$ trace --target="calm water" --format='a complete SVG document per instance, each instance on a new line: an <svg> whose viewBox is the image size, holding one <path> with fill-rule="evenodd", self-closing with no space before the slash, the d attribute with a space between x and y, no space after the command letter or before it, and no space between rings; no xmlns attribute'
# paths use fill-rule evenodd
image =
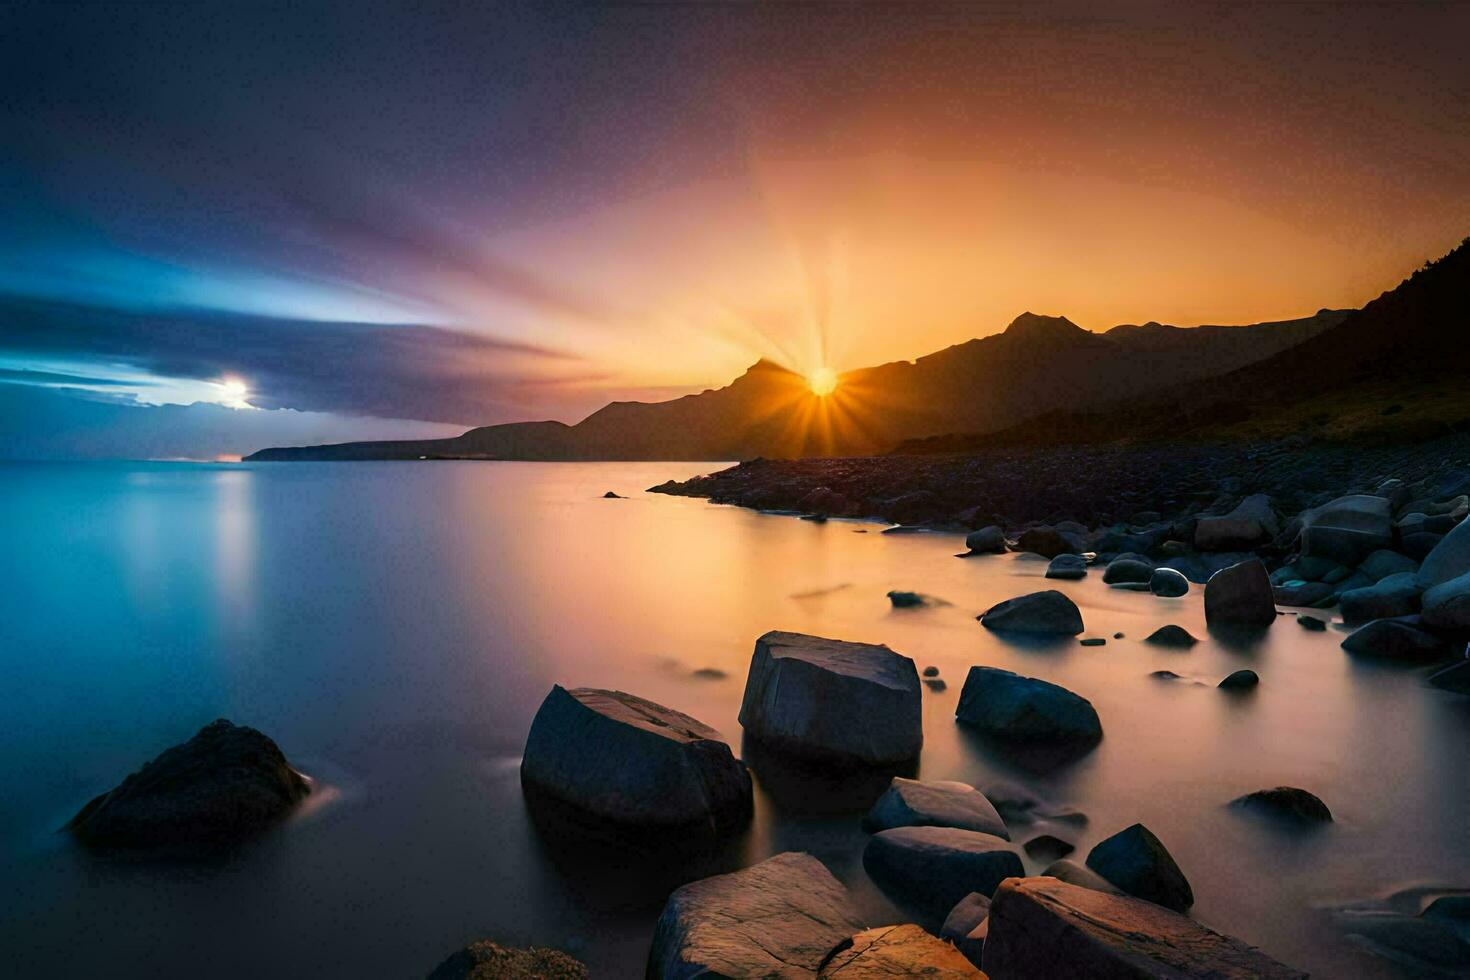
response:
<svg viewBox="0 0 1470 980"><path fill-rule="evenodd" d="M863 877L858 817L875 790L859 779L828 787L769 767L757 772L756 821L726 852L680 862L573 845L535 827L520 796L516 765L529 720L552 683L623 688L693 714L740 742L736 712L754 638L772 627L882 643L940 669L950 688L926 694L923 778L1014 781L1089 814L1087 827L1066 832L1080 850L1138 819L1159 833L1193 882L1196 917L1321 977L1402 976L1340 935L1323 906L1418 882L1470 885L1470 701L1424 687L1418 674L1353 662L1338 650L1339 633L1309 634L1285 619L1251 650L1205 642L1186 655L1151 649L1137 640L1168 621L1206 636L1199 594L1177 601L1106 589L1097 578L1059 585L1080 603L1091 634L1127 634L1103 647L1007 645L973 620L989 604L1041 585L1042 564L1008 557L956 561L953 537L879 534L873 525L805 522L642 493L644 487L711 468L692 464L362 463L241 466L0 464L0 534L6 560L0 599L0 947L7 970L28 976L421 976L452 950L480 936L563 947L590 963L596 976L641 976L653 919L673 882L790 849L812 850L855 890L872 925L902 918ZM112 864L79 853L53 831L94 794L218 715L261 728L325 787L301 816L220 866L172 868ZM1056 680L1091 698L1102 716L1106 739L1085 758L1041 774L1013 765L953 725L964 669L977 662ZM1326 832L1290 837L1221 806L1239 793L1286 782L1318 791L1339 818ZM1263 676L1255 696L1231 699L1212 684L1241 665ZM914 588L950 605L891 611L885 591ZM1163 667L1207 683L1162 682L1147 675ZM692 677L698 667L728 671L724 681ZM611 488L632 499L599 500Z"/></svg>

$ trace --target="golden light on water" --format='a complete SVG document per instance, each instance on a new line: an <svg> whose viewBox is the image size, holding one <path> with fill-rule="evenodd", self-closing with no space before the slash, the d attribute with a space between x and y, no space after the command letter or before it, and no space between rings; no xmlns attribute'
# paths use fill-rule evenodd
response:
<svg viewBox="0 0 1470 980"><path fill-rule="evenodd" d="M813 393L820 397L824 397L832 393L838 387L838 377L835 371L827 367L818 367L809 376L808 381Z"/></svg>

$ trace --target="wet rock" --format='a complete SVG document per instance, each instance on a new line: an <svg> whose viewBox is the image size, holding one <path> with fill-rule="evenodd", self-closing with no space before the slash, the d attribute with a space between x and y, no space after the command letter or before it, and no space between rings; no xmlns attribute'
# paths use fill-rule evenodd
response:
<svg viewBox="0 0 1470 980"><path fill-rule="evenodd" d="M1086 859L1087 866L1126 893L1183 913L1193 904L1194 897L1188 881L1160 840L1142 824L1135 824L1097 844Z"/></svg>
<svg viewBox="0 0 1470 980"><path fill-rule="evenodd" d="M1192 647L1200 641L1182 627L1174 624L1169 624L1158 629L1145 638L1145 642L1164 647L1179 649L1187 649Z"/></svg>
<svg viewBox="0 0 1470 980"><path fill-rule="evenodd" d="M1254 670L1242 669L1232 673L1219 682L1218 688L1229 690L1247 690L1255 688L1259 683L1259 677Z"/></svg>
<svg viewBox="0 0 1470 980"><path fill-rule="evenodd" d="M844 980L889 980L896 977L923 977L938 980L985 980L984 975L960 950L916 925L907 924L871 929L852 937L851 943L837 950L821 971L820 977Z"/></svg>
<svg viewBox="0 0 1470 980"><path fill-rule="evenodd" d="M1004 601L992 607L979 617L981 624L991 629L1040 634L1073 635L1082 632L1084 628L1080 611L1074 602L1062 593L1053 589L1029 594Z"/></svg>
<svg viewBox="0 0 1470 980"><path fill-rule="evenodd" d="M1363 623L1376 619L1391 618L1414 614L1419 610L1421 590L1413 572L1400 572L1383 578L1373 585L1341 592L1338 597L1340 608L1344 622L1351 625Z"/></svg>
<svg viewBox="0 0 1470 980"><path fill-rule="evenodd" d="M996 809L984 795L968 784L951 781L922 781L895 776L889 787L877 801L864 819L864 829L873 832L905 826L928 826L951 827L981 832L1009 840L1010 834Z"/></svg>
<svg viewBox="0 0 1470 980"><path fill-rule="evenodd" d="M1137 558L1115 558L1104 570L1103 580L1105 584L1148 584L1154 571L1152 564Z"/></svg>
<svg viewBox="0 0 1470 980"><path fill-rule="evenodd" d="M1042 873L1042 876L1056 878L1070 884L1114 895L1123 895L1123 892L1100 875L1085 866L1067 858L1063 858L1052 862Z"/></svg>
<svg viewBox="0 0 1470 980"><path fill-rule="evenodd" d="M814 978L832 950L863 929L846 890L814 856L787 851L744 870L700 880L680 887L671 894L655 926L646 976L651 980L693 980L696 976Z"/></svg>
<svg viewBox="0 0 1470 980"><path fill-rule="evenodd" d="M887 593L887 597L894 608L912 608L925 605L925 598L916 592L893 590Z"/></svg>
<svg viewBox="0 0 1470 980"><path fill-rule="evenodd" d="M1419 584L1427 590L1470 572L1470 520L1461 523L1442 538L1424 558L1417 574Z"/></svg>
<svg viewBox="0 0 1470 980"><path fill-rule="evenodd" d="M1075 845L1050 834L1043 834L1032 838L1024 843L1023 847L1028 856L1038 861L1045 862L1052 862L1064 858L1075 850Z"/></svg>
<svg viewBox="0 0 1470 980"><path fill-rule="evenodd" d="M1240 551L1253 549L1269 543L1279 532L1279 525L1269 497L1263 494L1256 494L1246 498L1227 515L1216 517L1201 517L1196 525L1194 539L1195 547L1201 551Z"/></svg>
<svg viewBox="0 0 1470 980"><path fill-rule="evenodd" d="M628 693L590 688L565 689L557 684L546 697L532 722L521 764L521 779L526 786L583 812L629 828L700 826L723 833L742 824L752 811L752 783L748 772L716 731L685 714Z"/></svg>
<svg viewBox="0 0 1470 980"><path fill-rule="evenodd" d="M1470 694L1470 660L1461 660L1432 674L1428 679L1428 683L1435 687L1461 694Z"/></svg>
<svg viewBox="0 0 1470 980"><path fill-rule="evenodd" d="M1007 550L1007 541L1003 530L999 526L992 525L970 532L967 536L965 542L967 548L971 554L999 553Z"/></svg>
<svg viewBox="0 0 1470 980"><path fill-rule="evenodd" d="M1085 638L1080 641L1080 645L1090 647L1104 646L1106 643L1106 639L1101 637L1092 637L1090 638Z"/></svg>
<svg viewBox="0 0 1470 980"><path fill-rule="evenodd" d="M1279 963L1245 942L1213 931L1188 918L1148 902L1079 887L1052 877L1007 879L993 897L982 964L989 980L1029 980L1054 977L1137 978L1209 978L1213 980L1306 980L1306 974Z"/></svg>
<svg viewBox="0 0 1470 980"><path fill-rule="evenodd" d="M943 917L972 890L989 894L1006 878L1025 873L1019 857L1004 840L989 834L954 828L932 827L902 827L879 832L869 839L863 853L863 866L875 883L897 901L935 919Z"/></svg>
<svg viewBox="0 0 1470 980"><path fill-rule="evenodd" d="M1449 579L1425 591L1422 596L1422 616L1425 623L1435 627L1453 631L1470 631L1470 571L1457 577Z"/></svg>
<svg viewBox="0 0 1470 980"><path fill-rule="evenodd" d="M428 975L428 980L585 980L589 974L585 965L560 951L537 947L523 949L503 946L490 941L481 941L472 944L448 957Z"/></svg>
<svg viewBox="0 0 1470 980"><path fill-rule="evenodd" d="M958 720L994 736L1019 741L1068 741L1089 742L1101 739L1102 731L1098 716L1090 701L1058 685L997 668L972 666L967 676L956 713Z"/></svg>
<svg viewBox="0 0 1470 980"><path fill-rule="evenodd" d="M1328 558L1348 566L1355 566L1374 551L1391 547L1393 543L1391 506L1386 498L1368 495L1348 495L1302 513L1301 549L1304 555Z"/></svg>
<svg viewBox="0 0 1470 980"><path fill-rule="evenodd" d="M1074 580L1084 578L1087 573L1087 561L1079 555L1067 553L1059 555L1050 561L1044 577L1052 579Z"/></svg>
<svg viewBox="0 0 1470 980"><path fill-rule="evenodd" d="M1263 629L1275 622L1276 614L1272 589L1265 567L1257 558L1223 569L1212 576L1205 587L1205 610L1207 622L1211 628L1238 629Z"/></svg>
<svg viewBox="0 0 1470 980"><path fill-rule="evenodd" d="M1449 652L1442 639L1419 627L1419 618L1411 616L1392 619L1376 620L1365 625L1342 641L1341 646L1348 653L1360 656L1403 662L1420 663L1444 659Z"/></svg>
<svg viewBox="0 0 1470 980"><path fill-rule="evenodd" d="M990 901L988 895L973 891L953 907L945 919L939 933L941 938L949 941L974 965L978 967L982 958Z"/></svg>
<svg viewBox="0 0 1470 980"><path fill-rule="evenodd" d="M1056 529L1047 525L1028 529L1021 534L1017 540L1017 550L1034 553L1049 559L1066 552L1079 553L1085 550L1085 546Z"/></svg>
<svg viewBox="0 0 1470 980"><path fill-rule="evenodd" d="M1157 568L1152 571L1148 584L1150 590L1155 596L1166 597L1181 597L1188 594L1190 587L1188 579L1180 572L1171 568Z"/></svg>
<svg viewBox="0 0 1470 980"><path fill-rule="evenodd" d="M1320 798L1305 790L1296 787L1281 786L1256 791L1232 800L1231 806L1242 809L1257 810L1303 823L1317 823L1332 822L1333 818L1329 809Z"/></svg>
<svg viewBox="0 0 1470 980"><path fill-rule="evenodd" d="M908 760L917 755L922 745L920 682L913 661L884 646L827 639L796 633L773 631L756 640L739 719L747 734L772 748L796 756L848 764L871 765Z"/></svg>
<svg viewBox="0 0 1470 980"><path fill-rule="evenodd" d="M281 821L311 791L308 781L294 770L275 742L255 729L219 719L203 728L185 743L167 749L113 789L92 799L65 827L82 845L101 851L135 852L163 856L194 856L227 849Z"/></svg>

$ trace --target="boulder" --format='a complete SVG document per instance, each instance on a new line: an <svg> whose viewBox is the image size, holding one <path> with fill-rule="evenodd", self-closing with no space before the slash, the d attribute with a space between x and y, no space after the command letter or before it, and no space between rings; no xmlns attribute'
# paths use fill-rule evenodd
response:
<svg viewBox="0 0 1470 980"><path fill-rule="evenodd" d="M1134 558L1115 558L1105 569L1103 577L1104 584L1145 584L1149 583L1154 570L1153 564Z"/></svg>
<svg viewBox="0 0 1470 980"><path fill-rule="evenodd" d="M1145 901L1103 893L1047 877L1007 879L995 894L991 906L982 966L990 980L1033 980L1037 978L1098 978L1104 980L1306 980L1307 974L1287 967L1242 941L1210 930L1189 918Z"/></svg>
<svg viewBox="0 0 1470 980"><path fill-rule="evenodd" d="M863 928L847 892L818 859L806 854L785 852L743 870L699 880L680 887L671 894L655 926L646 975L651 980L693 980L696 976L814 978L831 951Z"/></svg>
<svg viewBox="0 0 1470 980"><path fill-rule="evenodd" d="M1019 536L1016 546L1018 550L1038 554L1049 559L1063 553L1080 553L1086 548L1083 544L1053 527L1040 526L1028 529Z"/></svg>
<svg viewBox="0 0 1470 980"><path fill-rule="evenodd" d="M1166 597L1181 597L1188 594L1190 587L1187 577L1177 570L1170 568L1157 568L1152 571L1148 584L1150 590L1155 596Z"/></svg>
<svg viewBox="0 0 1470 980"><path fill-rule="evenodd" d="M929 827L903 827L879 832L870 838L863 852L863 866L875 883L898 902L936 920L944 916L972 890L989 895L1004 878L1024 874L1020 857L1004 840L989 834L955 828Z"/></svg>
<svg viewBox="0 0 1470 980"><path fill-rule="evenodd" d="M1328 807L1314 794L1296 787L1280 786L1274 788L1259 790L1242 796L1232 801L1231 806L1242 809L1260 811L1301 823L1317 823L1332 822L1332 815Z"/></svg>
<svg viewBox="0 0 1470 980"><path fill-rule="evenodd" d="M1001 553L1007 549L1007 541L1003 530L999 526L992 525L970 532L967 536L965 542L967 548L971 554Z"/></svg>
<svg viewBox="0 0 1470 980"><path fill-rule="evenodd" d="M145 853L162 856L196 856L227 849L281 821L310 791L309 781L292 767L276 744L260 731L219 719L204 727L186 742L167 749L113 789L94 798L69 821L65 828L83 845L100 851Z"/></svg>
<svg viewBox="0 0 1470 980"><path fill-rule="evenodd" d="M1095 741L1101 738L1102 730L1097 713L1090 701L1058 685L993 667L971 666L962 690L956 714L958 721L1000 738L1022 741Z"/></svg>
<svg viewBox="0 0 1470 980"><path fill-rule="evenodd" d="M1281 530L1269 497L1263 494L1256 494L1246 498L1226 516L1201 517L1196 524L1194 540L1195 546L1199 551L1239 551L1255 549L1272 541Z"/></svg>
<svg viewBox="0 0 1470 980"><path fill-rule="evenodd" d="M1354 625L1377 619L1390 618L1414 614L1419 610L1421 590L1413 572L1400 572L1385 577L1370 586L1343 591L1339 594L1338 599L1343 620L1347 624Z"/></svg>
<svg viewBox="0 0 1470 980"><path fill-rule="evenodd" d="M520 766L523 785L590 815L630 828L701 827L721 833L742 824L752 811L752 787L749 773L717 731L680 712L624 692L587 688L565 689L557 684L545 698L532 723Z"/></svg>
<svg viewBox="0 0 1470 980"><path fill-rule="evenodd" d="M1404 573L1417 573L1419 567L1418 562L1407 556L1391 550L1381 549L1369 555L1359 566L1359 570L1376 582L1393 575Z"/></svg>
<svg viewBox="0 0 1470 980"><path fill-rule="evenodd" d="M988 895L973 891L953 907L945 919L939 933L940 938L950 941L975 967L981 963L990 902Z"/></svg>
<svg viewBox="0 0 1470 980"><path fill-rule="evenodd" d="M1259 677L1255 671L1248 669L1240 669L1225 677L1218 685L1219 688L1229 690L1245 690L1254 689L1259 683Z"/></svg>
<svg viewBox="0 0 1470 980"><path fill-rule="evenodd" d="M1042 873L1043 876L1056 878L1070 884L1091 889L1109 894L1120 895L1124 893L1100 875L1086 867L1066 858L1052 862Z"/></svg>
<svg viewBox="0 0 1470 980"><path fill-rule="evenodd" d="M903 977L922 977L934 980L985 980L984 974L955 946L930 934L915 924L873 928L852 937L850 944L836 950L818 976L854 980L890 980Z"/></svg>
<svg viewBox="0 0 1470 980"><path fill-rule="evenodd" d="M1069 553L1059 555L1050 561L1045 574L1045 578L1070 580L1081 579L1087 575L1087 561L1079 555Z"/></svg>
<svg viewBox="0 0 1470 980"><path fill-rule="evenodd" d="M895 776L887 789L875 803L864 820L864 828L870 832L908 826L928 826L951 827L983 832L1009 841L1010 835L1003 820L988 799L975 788L962 782L944 781L927 782Z"/></svg>
<svg viewBox="0 0 1470 980"><path fill-rule="evenodd" d="M1410 616L1371 621L1343 640L1341 644L1342 649L1351 654L1379 659L1413 663L1431 662L1443 659L1450 653L1446 644L1438 637L1420 627L1419 616Z"/></svg>
<svg viewBox="0 0 1470 980"><path fill-rule="evenodd" d="M1200 641L1182 627L1174 624L1170 624L1159 628L1145 638L1145 642L1164 647L1180 649L1188 649Z"/></svg>
<svg viewBox="0 0 1470 980"><path fill-rule="evenodd" d="M925 599L921 594L909 591L892 590L887 593L887 597L894 608L911 608L925 605Z"/></svg>
<svg viewBox="0 0 1470 980"><path fill-rule="evenodd" d="M1204 599L1207 624L1212 628L1239 629L1263 629L1275 622L1276 614L1273 593L1268 574L1263 564L1256 558L1218 571L1206 582Z"/></svg>
<svg viewBox="0 0 1470 980"><path fill-rule="evenodd" d="M1355 566L1374 551L1391 547L1393 543L1392 511L1388 498L1368 495L1350 495L1338 498L1302 514L1301 550L1304 555L1329 558L1345 565Z"/></svg>
<svg viewBox="0 0 1470 980"><path fill-rule="evenodd" d="M585 965L560 951L536 947L523 949L503 946L490 941L481 941L472 944L448 957L428 975L428 980L585 980L589 974Z"/></svg>
<svg viewBox="0 0 1470 980"><path fill-rule="evenodd" d="M1190 884L1161 841L1142 824L1135 824L1095 845L1086 860L1087 866L1126 893L1183 913L1193 904L1194 898Z"/></svg>
<svg viewBox="0 0 1470 980"><path fill-rule="evenodd" d="M913 759L922 747L921 688L914 661L881 645L841 641L774 630L757 639L738 719L748 735L781 752L811 759L858 765L874 765Z"/></svg>
<svg viewBox="0 0 1470 980"><path fill-rule="evenodd" d="M1452 631L1470 631L1470 571L1457 577L1446 580L1424 592L1422 598L1422 617L1425 624Z"/></svg>
<svg viewBox="0 0 1470 980"><path fill-rule="evenodd" d="M1074 602L1062 593L1052 589L1020 596L997 604L978 617L983 625L990 629L1039 634L1075 635L1083 631L1084 627L1080 611Z"/></svg>

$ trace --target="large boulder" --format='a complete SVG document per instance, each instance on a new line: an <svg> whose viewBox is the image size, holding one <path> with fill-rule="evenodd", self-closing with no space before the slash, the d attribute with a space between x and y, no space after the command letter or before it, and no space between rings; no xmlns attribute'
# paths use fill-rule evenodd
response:
<svg viewBox="0 0 1470 980"><path fill-rule="evenodd" d="M985 980L984 974L956 947L912 924L872 928L852 937L850 944L840 948L822 968L820 977L838 980L890 980L903 977L922 977L934 980Z"/></svg>
<svg viewBox="0 0 1470 980"><path fill-rule="evenodd" d="M451 955L429 974L427 980L585 980L589 974L585 965L560 951L537 947L523 949L503 946L491 941L478 941Z"/></svg>
<svg viewBox="0 0 1470 980"><path fill-rule="evenodd" d="M1276 618L1273 590L1265 566L1256 558L1218 571L1206 582L1204 598L1207 624L1212 628L1237 629L1262 629L1270 626Z"/></svg>
<svg viewBox="0 0 1470 980"><path fill-rule="evenodd" d="M1006 841L989 834L954 828L930 827L903 827L879 832L870 838L863 852L863 866L875 883L895 900L931 918L941 919L972 890L989 895L1005 878L1025 873L1019 856Z"/></svg>
<svg viewBox="0 0 1470 980"><path fill-rule="evenodd" d="M977 966L981 963L990 902L989 895L973 891L953 907L946 917L940 929L939 936L950 942L973 964Z"/></svg>
<svg viewBox="0 0 1470 980"><path fill-rule="evenodd" d="M1193 904L1194 898L1190 884L1161 841L1141 823L1132 825L1095 845L1086 859L1087 866L1128 894L1183 913Z"/></svg>
<svg viewBox="0 0 1470 980"><path fill-rule="evenodd" d="M185 743L167 749L113 789L92 799L65 827L80 843L95 850L178 856L204 854L228 848L280 821L311 791L308 780L295 770L274 741L255 729L219 719L206 726Z"/></svg>
<svg viewBox="0 0 1470 980"><path fill-rule="evenodd" d="M1365 495L1350 495L1338 498L1302 514L1301 550L1304 555L1328 558L1349 566L1355 566L1374 551L1393 547L1393 523L1390 502L1384 497Z"/></svg>
<svg viewBox="0 0 1470 980"><path fill-rule="evenodd" d="M1372 621L1344 639L1341 644L1342 649L1351 654L1378 659L1409 663L1426 663L1445 659L1450 651L1442 639L1421 627L1421 621L1417 615Z"/></svg>
<svg viewBox="0 0 1470 980"><path fill-rule="evenodd" d="M1003 530L999 526L991 525L971 532L967 535L965 543L967 548L971 554L983 554L1004 552L1007 548L1007 541Z"/></svg>
<svg viewBox="0 0 1470 980"><path fill-rule="evenodd" d="M1056 556L1051 560L1045 573L1045 577L1051 579L1076 580L1084 578L1087 573L1087 560L1079 555L1067 553Z"/></svg>
<svg viewBox="0 0 1470 980"><path fill-rule="evenodd" d="M1047 590L1017 597L997 604L978 617L983 625L990 629L1028 633L1062 635L1075 635L1082 632L1084 627L1080 611L1074 602L1063 593L1053 590Z"/></svg>
<svg viewBox="0 0 1470 980"><path fill-rule="evenodd" d="M816 760L861 765L874 765L914 759L922 747L921 687L914 661L881 645L842 641L774 630L757 639L738 719L748 735L783 753Z"/></svg>
<svg viewBox="0 0 1470 980"><path fill-rule="evenodd" d="M1344 623L1355 625L1376 619L1389 618L1414 614L1419 610L1421 590L1413 572L1399 572L1385 577L1370 586L1343 591L1337 596Z"/></svg>
<svg viewBox="0 0 1470 980"><path fill-rule="evenodd" d="M971 666L962 690L956 712L957 720L993 736L1018 741L1095 741L1101 738L1102 730L1097 713L1090 701L1058 685L993 667Z"/></svg>
<svg viewBox="0 0 1470 980"><path fill-rule="evenodd" d="M1270 542L1281 531L1269 497L1263 494L1254 494L1242 500L1238 506L1227 515L1201 517L1196 524L1194 540L1195 546L1199 551L1238 551L1254 549Z"/></svg>
<svg viewBox="0 0 1470 980"><path fill-rule="evenodd" d="M1445 581L1425 591L1422 597L1422 620L1431 626L1454 631L1470 631L1470 571L1459 576Z"/></svg>
<svg viewBox="0 0 1470 980"><path fill-rule="evenodd" d="M741 824L753 810L750 774L715 730L680 712L624 692L587 688L565 689L557 684L545 698L532 723L521 762L521 779L527 787L593 816L631 828L700 827L722 832Z"/></svg>
<svg viewBox="0 0 1470 980"><path fill-rule="evenodd" d="M895 776L887 790L875 803L864 820L864 827L871 832L907 826L929 826L952 827L983 832L1008 840L1010 836L1005 824L993 805L980 791L965 783L950 781L927 782Z"/></svg>
<svg viewBox="0 0 1470 980"><path fill-rule="evenodd" d="M1046 877L1007 879L993 896L982 963L989 980L1028 980L1069 977L1112 980L1305 980L1308 974L1289 968L1240 940L1213 931L1187 917L1142 900L1108 894Z"/></svg>
<svg viewBox="0 0 1470 980"><path fill-rule="evenodd" d="M749 977L814 978L834 948L863 929L846 890L818 860L807 854L786 852L743 870L682 885L671 894L655 926L646 975L651 980L690 980L697 977Z"/></svg>
<svg viewBox="0 0 1470 980"><path fill-rule="evenodd" d="M1419 584L1426 590L1470 572L1470 521L1463 521L1443 537L1425 556L1417 573Z"/></svg>

